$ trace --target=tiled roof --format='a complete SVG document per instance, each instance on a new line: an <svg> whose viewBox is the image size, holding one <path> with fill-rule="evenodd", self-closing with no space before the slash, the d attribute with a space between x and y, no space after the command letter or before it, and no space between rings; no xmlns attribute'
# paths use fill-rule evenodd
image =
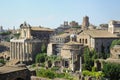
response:
<svg viewBox="0 0 120 80"><path fill-rule="evenodd" d="M89 35L94 38L117 38L119 37L111 33L106 30L86 30L81 33L85 33Z"/></svg>
<svg viewBox="0 0 120 80"><path fill-rule="evenodd" d="M32 25L31 30L40 31L55 31L53 29L41 27L35 27L33 26Z"/></svg>
<svg viewBox="0 0 120 80"><path fill-rule="evenodd" d="M60 37L64 38L68 36L70 36L70 34L68 33L62 33L64 34L60 34L53 37Z"/></svg>

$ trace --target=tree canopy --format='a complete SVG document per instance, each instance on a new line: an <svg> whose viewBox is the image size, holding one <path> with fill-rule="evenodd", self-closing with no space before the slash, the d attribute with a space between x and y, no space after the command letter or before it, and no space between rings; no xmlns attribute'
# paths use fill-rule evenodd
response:
<svg viewBox="0 0 120 80"><path fill-rule="evenodd" d="M0 35L4 36L9 35L12 33L9 31L5 32L1 32Z"/></svg>
<svg viewBox="0 0 120 80"><path fill-rule="evenodd" d="M83 68L84 70L88 70L91 71L93 66L94 66L94 61L97 57L96 52L95 50L91 50L90 52L89 48L86 47L84 50L84 55L83 53L84 61Z"/></svg>
<svg viewBox="0 0 120 80"><path fill-rule="evenodd" d="M36 63L44 63L47 55L44 53L39 53L38 55L37 53L36 59Z"/></svg>
<svg viewBox="0 0 120 80"><path fill-rule="evenodd" d="M113 40L111 45L110 48L114 47L116 45L120 45L120 40Z"/></svg>
<svg viewBox="0 0 120 80"><path fill-rule="evenodd" d="M120 64L114 63L110 63L106 62L104 63L103 64L103 69L102 70L105 75L105 77L110 78L110 80L119 80L120 78Z"/></svg>

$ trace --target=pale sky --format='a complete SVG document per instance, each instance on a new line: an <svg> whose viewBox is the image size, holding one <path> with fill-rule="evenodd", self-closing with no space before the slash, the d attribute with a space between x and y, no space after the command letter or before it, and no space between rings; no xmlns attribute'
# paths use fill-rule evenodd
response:
<svg viewBox="0 0 120 80"><path fill-rule="evenodd" d="M69 21L69 22L74 20L81 24L82 22L83 17L87 15L90 19L90 23L96 25L98 25L102 23L107 23L111 20L120 20L120 0L0 0L0 25L2 25L5 29L9 28L13 28L14 25L17 28L19 28L19 25L25 21L31 25L35 26L39 26L39 25L51 28L55 28L57 27L65 21Z"/></svg>

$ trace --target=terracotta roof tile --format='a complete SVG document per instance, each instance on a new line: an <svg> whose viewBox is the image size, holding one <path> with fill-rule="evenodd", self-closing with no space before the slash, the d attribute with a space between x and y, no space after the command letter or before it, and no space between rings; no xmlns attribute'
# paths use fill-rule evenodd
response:
<svg viewBox="0 0 120 80"><path fill-rule="evenodd" d="M85 33L91 36L91 37L98 38L117 38L119 37L105 30L84 30L86 31L82 31Z"/></svg>

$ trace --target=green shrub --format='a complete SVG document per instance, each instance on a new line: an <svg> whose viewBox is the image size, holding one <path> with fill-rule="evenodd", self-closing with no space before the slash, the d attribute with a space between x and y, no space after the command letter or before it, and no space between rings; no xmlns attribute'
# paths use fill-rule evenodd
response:
<svg viewBox="0 0 120 80"><path fill-rule="evenodd" d="M0 59L0 63L5 64L5 63L4 59Z"/></svg>
<svg viewBox="0 0 120 80"><path fill-rule="evenodd" d="M37 54L36 57L36 63L44 63L45 61L45 59L47 55L44 53L39 53L41 54Z"/></svg>
<svg viewBox="0 0 120 80"><path fill-rule="evenodd" d="M73 76L69 75L71 74L65 73L57 73L49 69L46 69L42 68L38 70L36 70L36 75L40 77L51 78L49 79L58 78L64 78L69 80L73 80Z"/></svg>
<svg viewBox="0 0 120 80"><path fill-rule="evenodd" d="M6 32L4 32L0 33L0 35L4 36L9 35L12 33L9 31Z"/></svg>
<svg viewBox="0 0 120 80"><path fill-rule="evenodd" d="M104 76L103 72L95 72L87 71L88 70L84 71L81 73L85 76L89 76L94 77L97 79Z"/></svg>
<svg viewBox="0 0 120 80"><path fill-rule="evenodd" d="M55 73L54 72L50 70L46 70L44 73L44 77L50 78L51 79L55 78Z"/></svg>
<svg viewBox="0 0 120 80"><path fill-rule="evenodd" d="M55 67L55 66L51 68L52 71L56 71L59 70L59 67Z"/></svg>
<svg viewBox="0 0 120 80"><path fill-rule="evenodd" d="M97 57L96 52L95 50L90 50L87 46L84 50L83 57L84 64L81 66L83 66L83 70L87 70L92 71L92 67L94 66L94 61Z"/></svg>
<svg viewBox="0 0 120 80"><path fill-rule="evenodd" d="M105 77L110 78L110 80L119 80L120 78L120 64L115 63L111 63L105 62L107 63L103 63L103 69L102 70L105 75Z"/></svg>
<svg viewBox="0 0 120 80"><path fill-rule="evenodd" d="M120 40L113 40L111 45L110 48L114 47L116 45L120 45Z"/></svg>
<svg viewBox="0 0 120 80"><path fill-rule="evenodd" d="M49 70L46 70L42 68L36 71L37 76L42 77L48 78L52 79L55 78L55 72L52 71L48 69Z"/></svg>
<svg viewBox="0 0 120 80"><path fill-rule="evenodd" d="M65 73L65 77L64 78L69 80L73 80L73 76L67 73Z"/></svg>
<svg viewBox="0 0 120 80"><path fill-rule="evenodd" d="M65 77L65 73L58 73L57 72L56 77L60 78L64 78Z"/></svg>
<svg viewBox="0 0 120 80"><path fill-rule="evenodd" d="M40 65L41 67L45 67L45 63L41 63Z"/></svg>
<svg viewBox="0 0 120 80"><path fill-rule="evenodd" d="M65 68L64 67L63 72L67 73L65 72L69 69Z"/></svg>
<svg viewBox="0 0 120 80"><path fill-rule="evenodd" d="M14 37L18 39L20 35L20 33L16 33L15 35L14 33Z"/></svg>
<svg viewBox="0 0 120 80"><path fill-rule="evenodd" d="M32 64L31 66L32 68L36 67L36 64Z"/></svg>
<svg viewBox="0 0 120 80"><path fill-rule="evenodd" d="M92 68L92 72L98 71L97 70L97 68L93 66Z"/></svg>

